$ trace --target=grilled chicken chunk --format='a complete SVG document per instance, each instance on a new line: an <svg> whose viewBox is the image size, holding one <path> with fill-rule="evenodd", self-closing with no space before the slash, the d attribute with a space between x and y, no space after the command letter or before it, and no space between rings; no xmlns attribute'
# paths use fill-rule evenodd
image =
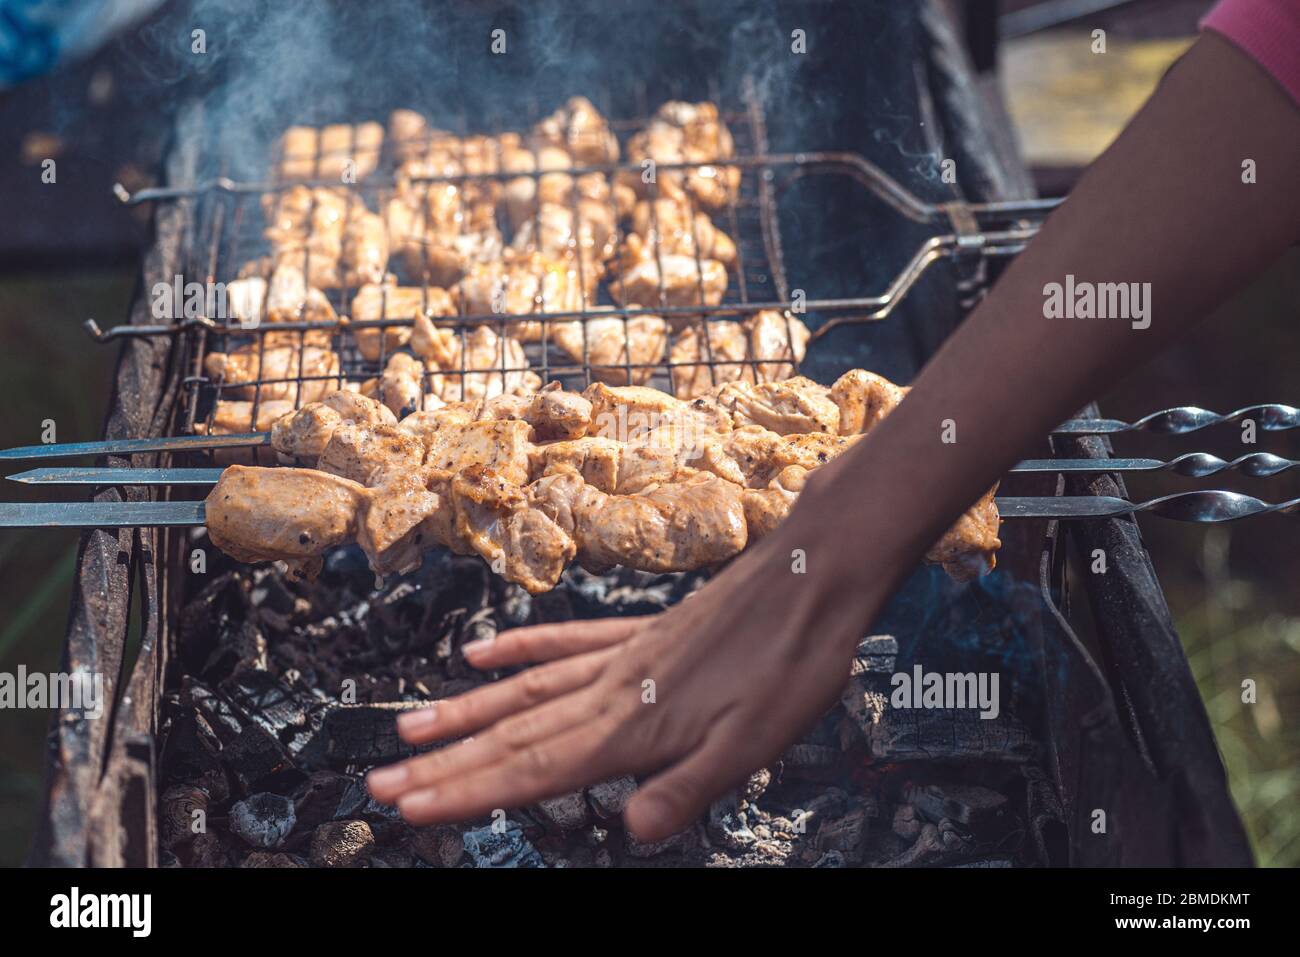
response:
<svg viewBox="0 0 1300 957"><path fill-rule="evenodd" d="M255 468L233 465L225 470L205 501L207 531L213 544L240 562L285 560L293 574L311 578L321 569L323 554L330 548L350 542L355 537L358 510L365 498L365 488L353 481L313 469L281 468Z"/></svg>
<svg viewBox="0 0 1300 957"><path fill-rule="evenodd" d="M532 313L558 313L583 311L594 301L596 277L581 272L574 260L552 260L539 253L523 254L510 253L501 261L474 265L455 288L467 315L527 316ZM522 342L539 341L542 333L541 321L511 319L508 323L509 335Z"/></svg>
<svg viewBox="0 0 1300 957"><path fill-rule="evenodd" d="M693 256L678 254L662 254L656 257L652 249L636 234L628 234L621 251L622 265L619 275L610 282L611 294L624 306L641 304L653 307L666 306L716 305L721 302L728 285L726 266L714 259L697 259Z"/></svg>
<svg viewBox="0 0 1300 957"><path fill-rule="evenodd" d="M654 366L662 361L668 337L668 324L660 317L648 315L600 318L553 324L551 334L554 342L576 363L584 364L595 380L615 385L643 385L655 372ZM630 362L630 381L627 366Z"/></svg>
<svg viewBox="0 0 1300 957"><path fill-rule="evenodd" d="M260 396L264 400L287 399L309 402L338 387L341 380L339 357L332 350L315 346L276 345L254 342L239 347L229 353L213 352L205 356L204 369L208 375L223 383L223 393L242 400L259 397L257 381L261 379ZM301 375L306 381L296 381Z"/></svg>
<svg viewBox="0 0 1300 957"><path fill-rule="evenodd" d="M409 473L422 465L425 457L425 445L418 437L391 424L368 427L344 421L333 432L321 453L317 465L320 470L347 478L367 487L378 487L401 475Z"/></svg>
<svg viewBox="0 0 1300 957"><path fill-rule="evenodd" d="M788 377L795 369L788 360L802 361L810 334L806 326L796 317L765 309L741 323L728 320L718 320L699 323L682 331L673 343L670 355L676 393L685 399L710 393L728 382L768 382ZM707 328L707 347L706 335L698 331L701 324Z"/></svg>
<svg viewBox="0 0 1300 957"><path fill-rule="evenodd" d="M746 488L741 494L749 537L751 543L770 533L786 517L807 482L808 470L801 466L793 465L784 468L762 489Z"/></svg>
<svg viewBox="0 0 1300 957"><path fill-rule="evenodd" d="M928 562L941 564L950 577L959 582L967 581L991 571L996 564L996 552L1001 543L998 537L1000 519L994 497L996 490L996 484L977 503L964 513L925 556Z"/></svg>
<svg viewBox="0 0 1300 957"><path fill-rule="evenodd" d="M617 249L618 232L613 210L605 203L585 198L578 201L577 209L568 204L545 202L517 228L511 247L519 255L538 253L550 260L559 261L572 260L579 265L572 266L588 289L605 273L605 264L614 256Z"/></svg>
<svg viewBox="0 0 1300 957"><path fill-rule="evenodd" d="M633 495L610 495L588 486L577 472L563 471L540 479L529 487L529 499L577 542L577 560L588 570L599 573L619 564L644 571L692 570L724 562L744 549L747 540L740 489L708 473L698 473L681 482L651 486Z"/></svg>
<svg viewBox="0 0 1300 957"><path fill-rule="evenodd" d="M663 104L647 126L632 137L628 144L628 161L639 164L649 158L662 165L686 163L708 164L734 156L734 142L714 103L670 101ZM741 177L740 169L733 166L704 165L690 170L660 170L656 178L659 190L669 197L684 201L688 193L708 209L721 209L737 195ZM646 186L635 172L625 172L619 177L642 196L646 191Z"/></svg>
<svg viewBox="0 0 1300 957"><path fill-rule="evenodd" d="M669 197L659 197L653 203L644 199L637 203L632 214L632 229L641 239L646 256L652 258L656 253L694 257L697 251L701 258L716 260L729 267L735 263L737 251L733 240L713 223L705 213L697 211L688 203Z"/></svg>
<svg viewBox="0 0 1300 957"><path fill-rule="evenodd" d="M552 114L537 123L533 129L533 138L541 144L563 148L582 165L597 165L615 163L619 156L619 145L606 120L586 97L573 96Z"/></svg>
<svg viewBox="0 0 1300 957"><path fill-rule="evenodd" d="M309 403L276 419L270 428L273 449L288 457L314 460L319 459L335 430L346 421L365 428L397 424L396 416L390 409L374 399L346 390L335 390L324 395L321 400Z"/></svg>
<svg viewBox="0 0 1300 957"><path fill-rule="evenodd" d="M901 402L907 391L907 387L901 387L878 375L858 368L845 373L831 386L830 395L840 411L838 430L841 436L868 432Z"/></svg>
<svg viewBox="0 0 1300 957"><path fill-rule="evenodd" d="M379 377L367 381L361 387L362 394L377 400L386 406L399 418L417 410L436 408L441 404L441 399L425 390L426 364L406 353L397 352L390 357Z"/></svg>
<svg viewBox="0 0 1300 957"><path fill-rule="evenodd" d="M540 378L530 370L528 360L519 341L512 337L502 337L490 326L480 325L467 332L447 327L436 327L424 317L417 317L411 342L412 349L424 359L432 373L429 390L443 402L464 401L488 398L503 394L521 394L535 391L541 386Z"/></svg>
<svg viewBox="0 0 1300 957"><path fill-rule="evenodd" d="M378 165L384 134L383 127L373 121L357 124L335 124L322 127L294 126L287 129L280 139L277 173L280 180L327 179L358 182L371 174Z"/></svg>
<svg viewBox="0 0 1300 957"><path fill-rule="evenodd" d="M840 413L827 388L803 376L798 376L777 382L769 382L753 385L748 382L731 382L718 389L717 398L720 405L729 412L735 426L758 425L780 435L796 433L821 433L838 434Z"/></svg>
<svg viewBox="0 0 1300 957"><path fill-rule="evenodd" d="M532 446L532 428L527 422L516 420L483 420L440 429L428 437L424 462L431 467L459 472L471 466L484 466L513 484L524 484L527 480L529 469L529 451Z"/></svg>
<svg viewBox="0 0 1300 957"><path fill-rule="evenodd" d="M437 317L452 316L456 314L455 304L450 294L437 287L401 287L391 283L363 285L352 301L350 319L357 322L390 319L412 320L418 315ZM361 354L370 361L379 361L382 355L390 355L411 341L412 327L405 324L379 327L355 328L351 332Z"/></svg>

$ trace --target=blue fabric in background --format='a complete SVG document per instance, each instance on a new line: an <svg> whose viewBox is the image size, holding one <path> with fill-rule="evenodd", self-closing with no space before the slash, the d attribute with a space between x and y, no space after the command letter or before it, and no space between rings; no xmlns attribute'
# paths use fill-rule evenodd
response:
<svg viewBox="0 0 1300 957"><path fill-rule="evenodd" d="M59 64L89 54L109 41L118 30L143 17L160 5L163 0L0 0L0 89L8 88L51 71Z"/></svg>

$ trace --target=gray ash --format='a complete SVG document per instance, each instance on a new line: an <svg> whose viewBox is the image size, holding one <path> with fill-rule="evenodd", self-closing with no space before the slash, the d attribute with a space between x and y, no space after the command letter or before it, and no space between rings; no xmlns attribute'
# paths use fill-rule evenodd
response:
<svg viewBox="0 0 1300 957"><path fill-rule="evenodd" d="M375 804L364 787L365 771L414 752L395 736L395 716L403 710L464 692L505 674L472 669L459 651L469 641L520 625L663 611L702 585L705 574L652 575L625 570L598 577L573 567L552 592L534 597L495 575L478 559L431 552L420 570L378 586L358 549L332 552L317 582L296 582L273 566L220 565L183 607L163 710L160 803L162 858L169 866L580 867L641 866L802 866L1026 864L1024 796L1033 765L961 752L941 718L925 760L893 748L886 689L898 643L880 636L863 642L844 700L780 760L713 805L692 828L654 845L637 841L623 829L620 815L637 782L627 777L509 812L508 820L477 819L458 826L410 827L390 808Z"/></svg>

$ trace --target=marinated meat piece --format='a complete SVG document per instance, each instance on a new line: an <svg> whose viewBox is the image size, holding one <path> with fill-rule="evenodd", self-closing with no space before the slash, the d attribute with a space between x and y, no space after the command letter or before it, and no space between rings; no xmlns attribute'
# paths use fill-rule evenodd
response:
<svg viewBox="0 0 1300 957"><path fill-rule="evenodd" d="M728 320L702 321L696 325L687 328L677 336L671 347L669 359L676 394L683 398L692 398L713 393L717 387L729 382L753 378L753 367L747 364L748 342L744 326L738 322ZM700 332L701 324L707 331L707 335Z"/></svg>
<svg viewBox="0 0 1300 957"><path fill-rule="evenodd" d="M632 495L608 495L585 484L577 473L565 471L538 480L529 489L530 500L576 540L578 561L589 570L599 573L619 564L643 571L691 570L714 565L731 558L746 546L746 531L740 488L707 473L697 473L680 482L652 486Z"/></svg>
<svg viewBox="0 0 1300 957"><path fill-rule="evenodd" d="M857 439L821 433L779 435L760 426L744 424L722 437L727 455L736 463L744 477L746 487L756 489L767 488L772 480L787 466L798 465L810 471L826 463L849 448Z"/></svg>
<svg viewBox="0 0 1300 957"><path fill-rule="evenodd" d="M803 360L811 334L806 325L793 315L772 310L764 310L753 315L746 321L751 355L759 382L774 382L786 379L795 374L797 364Z"/></svg>
<svg viewBox="0 0 1300 957"><path fill-rule="evenodd" d="M223 384L223 394L249 400L259 397L258 387L252 383L262 380L260 396L263 400L292 399L302 402L314 401L325 393L337 388L341 379L339 357L330 349L313 346L300 347L289 345L270 346L254 342L239 347L229 353L213 352L205 356L204 367L206 373ZM296 379L301 376L307 380L300 383Z"/></svg>
<svg viewBox="0 0 1300 957"><path fill-rule="evenodd" d="M379 378L368 380L362 387L362 394L377 400L386 405L399 419L416 410L436 408L441 404L441 399L425 391L425 364L409 354L399 352L392 354Z"/></svg>
<svg viewBox="0 0 1300 957"><path fill-rule="evenodd" d="M674 423L687 425L698 433L707 431L724 432L730 429L730 418L710 400L684 401L653 388L642 386L611 386L594 381L582 394L592 403L592 425L589 433L626 442L633 442L655 429Z"/></svg>
<svg viewBox="0 0 1300 957"><path fill-rule="evenodd" d="M311 578L321 570L322 556L328 549L352 541L356 532L357 512L365 498L365 489L353 481L316 470L292 468L255 468L233 465L225 470L205 501L206 521L211 542L240 562L285 560L294 575Z"/></svg>
<svg viewBox="0 0 1300 957"><path fill-rule="evenodd" d="M618 235L613 210L605 203L584 198L579 200L576 213L572 205L544 201L538 211L524 220L517 229L511 248L518 254L538 253L549 260L564 261L581 257L580 277L589 287L605 273L605 264L616 254Z"/></svg>
<svg viewBox="0 0 1300 957"><path fill-rule="evenodd" d="M425 444L417 437L393 424L368 427L342 421L335 429L320 455L317 467L321 470L350 479L368 487L377 487L398 476L412 472L423 464L425 456Z"/></svg>
<svg viewBox="0 0 1300 957"><path fill-rule="evenodd" d="M716 305L721 302L728 285L726 266L716 260L678 254L663 254L657 257L637 234L629 234L623 243L621 273L609 283L612 295L623 305L669 306Z"/></svg>
<svg viewBox="0 0 1300 957"><path fill-rule="evenodd" d="M341 262L344 271L343 280L345 286L354 287L367 284L377 284L385 282L389 253L387 227L382 217L356 205L350 211L342 237Z"/></svg>
<svg viewBox="0 0 1300 957"><path fill-rule="evenodd" d="M353 299L350 319L357 322L390 319L412 320L418 315L437 317L453 316L456 312L454 301L445 290L435 287L403 287L388 283L364 285ZM380 327L352 328L352 335L361 354L370 361L379 361L382 355L391 355L410 341L413 327L406 325L392 325Z"/></svg>
<svg viewBox="0 0 1300 957"><path fill-rule="evenodd" d="M795 370L787 360L803 361L810 332L798 318L765 309L741 323L728 320L718 320L699 323L682 331L674 342L670 354L675 390L680 397L689 398L710 393L728 382L767 382L788 377ZM705 336L698 330L701 324L707 328L708 348L704 348Z"/></svg>
<svg viewBox="0 0 1300 957"><path fill-rule="evenodd" d="M384 134L383 127L373 121L354 125L335 124L322 127L294 126L287 129L280 139L277 173L280 180L323 179L357 182L369 176L378 165Z"/></svg>
<svg viewBox="0 0 1300 957"><path fill-rule="evenodd" d="M786 517L806 483L808 470L797 464L783 469L770 481L765 489L745 488L742 497L750 543L755 542L775 529Z"/></svg>
<svg viewBox="0 0 1300 957"><path fill-rule="evenodd" d="M378 575L409 572L419 568L425 550L442 541L426 539L426 522L440 512L451 513L453 507L449 499L428 487L426 474L423 469L394 476L379 489L371 490L360 516L357 533L358 542L369 559L372 570Z"/></svg>
<svg viewBox="0 0 1300 957"><path fill-rule="evenodd" d="M466 314L474 316L526 316L533 313L582 312L594 300L596 276L580 275L575 261L551 260L538 253L525 255L511 255L502 261L475 265L455 288ZM509 320L508 325L509 334L523 343L541 339L541 321ZM584 294L582 280L586 281L588 288Z"/></svg>
<svg viewBox="0 0 1300 957"><path fill-rule="evenodd" d="M276 451L293 458L316 460L321 455L335 430L345 421L367 428L396 424L396 417L389 409L374 399L347 390L338 390L325 394L321 400L309 403L276 419L271 428L272 444Z"/></svg>
<svg viewBox="0 0 1300 957"><path fill-rule="evenodd" d="M528 360L519 341L510 337L501 337L490 326L480 325L467 332L448 327L437 327L422 317L417 319L410 347L424 358L430 369L438 370L431 375L430 391L444 402L463 401L488 398L505 393L518 394L535 391L541 384L538 376L529 370Z"/></svg>
<svg viewBox="0 0 1300 957"><path fill-rule="evenodd" d="M529 470L529 452L532 447L532 427L526 422L515 420L480 420L461 425L452 425L439 429L428 436L424 461L430 467L455 471L460 471L472 466L483 466L510 482L521 485L527 481Z"/></svg>
<svg viewBox="0 0 1300 957"><path fill-rule="evenodd" d="M778 382L767 382L756 385L745 382L732 382L720 388L717 393L718 403L730 413L736 426L759 425L780 435L822 432L837 435L840 413L827 388L805 377L797 376Z"/></svg>
<svg viewBox="0 0 1300 957"><path fill-rule="evenodd" d="M541 593L553 587L576 551L572 538L543 512L528 507L528 499L522 489L488 469L474 466L457 473L452 483L456 517L455 533L509 580L519 584L531 593Z"/></svg>
<svg viewBox="0 0 1300 957"><path fill-rule="evenodd" d="M867 433L901 402L908 388L896 385L883 377L859 368L847 372L838 379L831 388L830 394L840 413L838 432L843 435Z"/></svg>
<svg viewBox="0 0 1300 957"><path fill-rule="evenodd" d="M530 395L502 395L484 401L477 411L477 419L523 420L532 426L537 440L543 441L576 439L586 434L591 424L591 403L580 394L563 390L557 381Z"/></svg>
<svg viewBox="0 0 1300 957"><path fill-rule="evenodd" d="M967 581L991 571L996 566L996 552L1001 543L998 537L1000 518L994 499L996 484L952 526L926 554L926 561L942 565L945 571L956 581Z"/></svg>
<svg viewBox="0 0 1300 957"><path fill-rule="evenodd" d="M270 274L267 297L267 320L273 323L284 322L338 322L338 317L328 299L320 289L308 285L301 263L295 264L281 263ZM329 330L322 330L327 336Z"/></svg>
<svg viewBox="0 0 1300 957"><path fill-rule="evenodd" d="M668 197L661 197L652 202L643 199L637 203L632 214L632 230L641 237L643 253L651 258L656 254L681 255L693 258L697 252L702 259L716 260L729 267L736 262L737 251L733 240L713 223L705 213L697 211L688 203Z"/></svg>
<svg viewBox="0 0 1300 957"><path fill-rule="evenodd" d="M627 385L629 376L627 365L631 365L631 384L642 385L656 372L654 366L662 361L668 337L668 325L662 318L650 315L637 315L629 317L596 318L579 321L555 323L551 331L552 340L576 363L584 363L584 336L586 350L585 365L595 380L615 385Z"/></svg>
<svg viewBox="0 0 1300 957"><path fill-rule="evenodd" d="M611 438L595 436L585 436L574 440L550 442L534 446L529 452L529 472L530 480L565 471L575 471L588 484L602 491L613 492L617 490L622 459L626 444Z"/></svg>
<svg viewBox="0 0 1300 957"><path fill-rule="evenodd" d="M715 104L707 102L693 104L679 101L668 101L661 106L646 128L634 135L628 143L627 153L629 162L638 164L649 158L662 165L686 163L705 164L689 170L660 170L656 178L659 190L665 195L680 201L690 194L709 210L721 209L737 195L742 173L738 167L710 165L714 162L734 156L734 142ZM648 190L636 172L623 171L619 178L643 196Z"/></svg>
<svg viewBox="0 0 1300 957"><path fill-rule="evenodd" d="M532 135L539 143L563 148L583 165L599 165L616 163L619 156L619 145L606 120L587 98L574 95L557 110L534 126Z"/></svg>

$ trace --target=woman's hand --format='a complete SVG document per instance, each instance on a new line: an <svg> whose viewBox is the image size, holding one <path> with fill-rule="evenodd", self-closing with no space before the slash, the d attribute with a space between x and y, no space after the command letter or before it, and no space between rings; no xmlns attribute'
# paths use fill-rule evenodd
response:
<svg viewBox="0 0 1300 957"><path fill-rule="evenodd" d="M825 712L845 686L852 651L885 595L839 585L829 554L843 549L831 539L793 544L797 523L790 521L683 603L659 615L543 625L506 632L484 643L467 645L463 653L476 668L495 668L531 661L545 664L399 719L399 733L411 745L472 735L455 744L370 773L367 786L378 801L396 804L405 819L415 825L462 821L501 808L517 807L628 773L659 772L642 785L624 813L627 826L640 840L660 840L686 827L715 798L776 757ZM794 572L793 548L807 552L808 572Z"/></svg>

